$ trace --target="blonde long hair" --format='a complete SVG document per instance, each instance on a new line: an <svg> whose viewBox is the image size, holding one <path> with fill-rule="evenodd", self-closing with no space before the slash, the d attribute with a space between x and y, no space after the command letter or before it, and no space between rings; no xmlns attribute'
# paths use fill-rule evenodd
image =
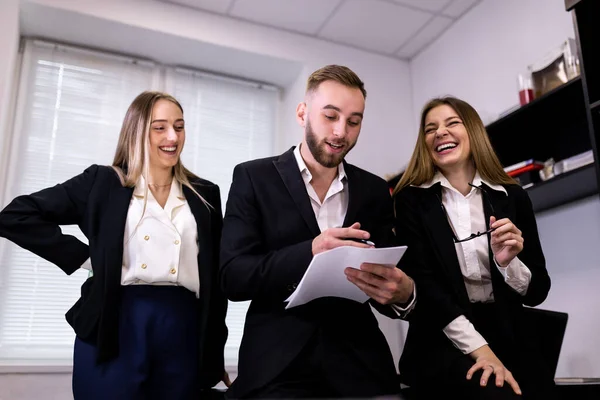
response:
<svg viewBox="0 0 600 400"><path fill-rule="evenodd" d="M124 187L134 187L142 175L148 183L149 167L149 135L153 108L157 101L166 100L173 103L183 112L181 104L171 95L155 91L145 91L138 95L128 108L122 126L112 166ZM207 205L206 201L194 188L190 180L200 179L185 167L179 159L173 169L174 180L187 187ZM147 198L148 187L146 184L145 193Z"/></svg>
<svg viewBox="0 0 600 400"><path fill-rule="evenodd" d="M468 135L473 162L476 169L483 179L493 184L516 184L516 181L505 172L490 142L482 120L474 108L466 102L457 98L449 96L431 99L423 108L421 113L419 131L416 145L411 158L406 169L394 190L394 195L404 187L412 185L419 186L433 179L436 169L426 145L425 136L425 119L430 110L442 105L448 105L455 111L464 124Z"/></svg>

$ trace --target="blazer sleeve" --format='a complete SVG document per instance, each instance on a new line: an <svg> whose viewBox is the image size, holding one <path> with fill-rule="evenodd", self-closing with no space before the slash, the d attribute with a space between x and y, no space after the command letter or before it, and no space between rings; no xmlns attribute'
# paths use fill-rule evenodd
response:
<svg viewBox="0 0 600 400"><path fill-rule="evenodd" d="M395 229L399 245L407 245L407 249L398 266L414 280L418 293L418 300L414 309L407 318L411 321L421 321L431 326L436 330L441 330L458 317L466 313L454 299L447 284L443 283L444 277L434 256L435 250L421 222L420 213L422 213L416 197L404 189L395 196L394 206L395 214Z"/></svg>
<svg viewBox="0 0 600 400"><path fill-rule="evenodd" d="M263 224L263 219L257 204L255 192L247 169L241 164L234 169L232 183L225 213L221 246L221 267L220 272L222 289L231 301L263 300L277 302L284 302L294 290L296 284L300 281L312 258L312 240L308 240L276 250L267 249L261 231Z"/></svg>
<svg viewBox="0 0 600 400"><path fill-rule="evenodd" d="M547 271L545 259L539 237L537 224L531 201L526 191L517 186L515 195L516 199L516 216L517 220L512 222L521 230L524 241L523 249L518 256L521 261L528 267L531 272L531 280L526 293L522 298L523 304L534 307L542 303L546 298L549 292L551 285L551 280Z"/></svg>
<svg viewBox="0 0 600 400"><path fill-rule="evenodd" d="M98 170L98 165L93 165L80 174L65 182L29 195L24 195L17 197L0 212L0 236L4 237L21 247L39 256L56 265L69 275L76 271L89 257L89 247L74 236L63 234L59 225L70 225L77 224L86 234L86 227L83 221L89 194L94 183Z"/></svg>
<svg viewBox="0 0 600 400"><path fill-rule="evenodd" d="M225 370L224 359L224 349L228 334L228 330L225 322L227 310L227 300L224 295L219 284L219 264L218 259L220 251L220 243L222 231L223 221L220 193L219 187L215 185L209 202L213 208L211 211L211 224L213 248L214 268L212 275L214 279L212 283L211 291L210 312L208 320L208 348L203 350L208 352L209 367L208 372L210 376L207 383L206 388L211 388L221 381Z"/></svg>

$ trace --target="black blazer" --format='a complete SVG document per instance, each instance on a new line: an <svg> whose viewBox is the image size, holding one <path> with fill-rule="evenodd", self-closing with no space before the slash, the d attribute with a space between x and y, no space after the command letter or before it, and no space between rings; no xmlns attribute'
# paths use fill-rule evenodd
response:
<svg viewBox="0 0 600 400"><path fill-rule="evenodd" d="M405 187L394 198L396 218L396 235L400 243L409 247L399 265L416 281L418 303L412 313L408 333L400 363L400 373L405 383L412 384L417 380L427 380L439 373L441 369L455 357L460 356L460 352L443 333L443 328L461 314L470 319L472 306L468 297L453 241L451 229L441 205L441 185L438 183L429 188ZM518 257L531 271L532 277L525 296L520 295L507 285L499 271L494 267L493 254L489 249L493 291L497 310L501 317L499 323L507 345L517 349L523 334L521 328L522 305L537 306L546 299L551 285L538 235L536 220L529 197L519 185L504 185L508 194L494 190L483 184L498 219L508 217L522 232L524 247ZM484 201L484 213L488 222L491 214L488 203Z"/></svg>
<svg viewBox="0 0 600 400"><path fill-rule="evenodd" d="M80 339L98 345L98 363L110 360L118 355L118 317L124 233L125 225L133 188L123 187L115 171L109 167L92 165L81 174L65 182L29 195L16 197L0 214L0 235L22 247L55 264L68 274L75 272L90 257L94 274L82 285L80 298L66 314L66 318ZM224 368L223 350L227 335L225 320L227 304L218 284L218 258L222 220L219 188L206 180L199 179L193 182L194 187L214 209L210 209L188 188L183 185L183 191L197 223L199 243L198 265L201 285L198 316L200 331L200 380L202 388L210 388L222 379ZM63 235L58 225L70 225L77 224L89 241L89 246L70 235Z"/></svg>
<svg viewBox="0 0 600 400"><path fill-rule="evenodd" d="M295 289L312 259L312 240L321 233L292 148L280 156L252 161L235 166L225 214L221 250L221 284L226 296L233 301L251 300L239 355L238 376L227 394L234 398L242 397L269 382L296 358L308 341L318 335L319 339L337 341L334 345L325 347L327 352L323 357L335 363L342 347L356 354L358 364L383 381L395 386L395 369L388 345L368 304L337 298L323 298L285 311L285 301ZM361 228L370 232L372 241L381 247L394 244L391 197L385 180L344 162L349 192L348 210L343 225L348 226L357 221L361 223ZM396 317L389 307L381 306L374 302L374 306L391 317Z"/></svg>

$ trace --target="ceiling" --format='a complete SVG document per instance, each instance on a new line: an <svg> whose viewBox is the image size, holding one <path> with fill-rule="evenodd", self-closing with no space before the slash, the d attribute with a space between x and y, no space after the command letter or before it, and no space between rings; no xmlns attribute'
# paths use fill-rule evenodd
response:
<svg viewBox="0 0 600 400"><path fill-rule="evenodd" d="M482 0L161 0L163 1L246 21L319 39L405 60L409 60L424 49L463 15Z"/></svg>

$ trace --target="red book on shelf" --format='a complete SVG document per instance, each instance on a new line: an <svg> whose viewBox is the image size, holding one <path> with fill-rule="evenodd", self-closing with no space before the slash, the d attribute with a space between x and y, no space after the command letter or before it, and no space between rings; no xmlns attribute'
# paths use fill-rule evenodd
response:
<svg viewBox="0 0 600 400"><path fill-rule="evenodd" d="M515 177L525 172L543 169L543 165L537 164L530 164L520 168L516 169L506 173L511 177Z"/></svg>
<svg viewBox="0 0 600 400"><path fill-rule="evenodd" d="M544 163L533 159L529 159L506 167L504 168L505 172L509 173L516 170L532 164L536 164L542 166L544 165Z"/></svg>

